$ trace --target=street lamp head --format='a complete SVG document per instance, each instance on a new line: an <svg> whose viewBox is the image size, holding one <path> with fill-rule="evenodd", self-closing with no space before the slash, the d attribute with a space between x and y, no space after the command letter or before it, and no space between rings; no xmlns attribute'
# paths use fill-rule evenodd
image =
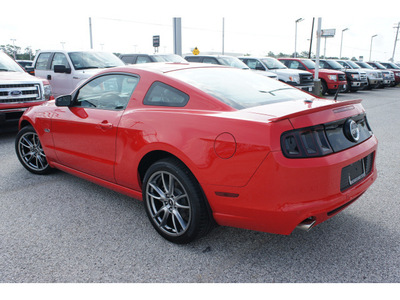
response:
<svg viewBox="0 0 400 300"><path fill-rule="evenodd" d="M295 21L296 23L300 22L304 20L303 18L300 18Z"/></svg>
<svg viewBox="0 0 400 300"><path fill-rule="evenodd" d="M377 34L374 35L370 38L373 38L379 35Z"/></svg>
<svg viewBox="0 0 400 300"><path fill-rule="evenodd" d="M349 30L349 28L346 28L341 31L343 32Z"/></svg>

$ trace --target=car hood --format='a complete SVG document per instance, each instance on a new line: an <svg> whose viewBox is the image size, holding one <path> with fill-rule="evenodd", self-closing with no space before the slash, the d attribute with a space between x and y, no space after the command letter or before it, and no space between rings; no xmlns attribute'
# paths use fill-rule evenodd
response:
<svg viewBox="0 0 400 300"><path fill-rule="evenodd" d="M340 74L344 74L344 72L336 70L326 69L319 69L319 73L329 74L334 75ZM314 70L313 70L314 72L316 71Z"/></svg>
<svg viewBox="0 0 400 300"><path fill-rule="evenodd" d="M76 74L79 74L80 78L85 79L91 77L96 74L100 72L106 70L103 68L100 68L96 69L89 69L75 70Z"/></svg>
<svg viewBox="0 0 400 300"><path fill-rule="evenodd" d="M41 82L41 79L39 79L24 72L6 72L0 71L0 81L11 81L30 82L28 83L37 82Z"/></svg>
<svg viewBox="0 0 400 300"><path fill-rule="evenodd" d="M246 114L252 115L252 118L258 120L267 120L271 122L276 122L284 119L288 119L293 118L304 115L325 110L334 109L340 109L343 107L344 111L351 108L353 105L361 103L362 99L354 100L340 101L324 99L315 98L311 100L297 100L277 103L254 107L253 108L245 109L243 112Z"/></svg>
<svg viewBox="0 0 400 300"><path fill-rule="evenodd" d="M278 74L285 74L289 76L292 75L296 75L305 74L309 75L313 74L307 71L298 70L294 69L275 69L273 70L269 70L270 72L274 72Z"/></svg>

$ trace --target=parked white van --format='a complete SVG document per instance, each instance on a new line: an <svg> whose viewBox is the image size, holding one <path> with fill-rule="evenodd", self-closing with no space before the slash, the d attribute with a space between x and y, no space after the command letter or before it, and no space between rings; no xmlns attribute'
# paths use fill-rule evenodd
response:
<svg viewBox="0 0 400 300"><path fill-rule="evenodd" d="M49 51L40 51L36 56L33 64L35 76L49 81L52 88L53 95L56 97L63 95L69 94L83 81L99 72L105 68L121 66L126 65L116 55L107 52L85 51L69 51L59 50Z"/></svg>

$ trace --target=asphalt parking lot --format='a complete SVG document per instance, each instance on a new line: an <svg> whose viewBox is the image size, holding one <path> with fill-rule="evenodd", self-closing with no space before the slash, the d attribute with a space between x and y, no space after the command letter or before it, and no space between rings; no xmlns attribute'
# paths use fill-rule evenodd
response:
<svg viewBox="0 0 400 300"><path fill-rule="evenodd" d="M371 126L380 143L377 156L378 178L372 187L357 201L338 215L308 232L296 231L289 236L283 236L225 227L217 227L208 236L188 245L177 245L167 242L156 233L148 221L141 202L59 171L47 176L32 175L20 165L14 151L14 139L16 132L0 133L0 283L27 282L101 282L168 283L175 282L186 283L209 282L236 283L309 282L355 283L368 282L400 282L400 207L399 203L400 161L398 137L400 130L400 88L386 88L382 90L364 91L348 94L339 94L338 100L361 98Z"/></svg>

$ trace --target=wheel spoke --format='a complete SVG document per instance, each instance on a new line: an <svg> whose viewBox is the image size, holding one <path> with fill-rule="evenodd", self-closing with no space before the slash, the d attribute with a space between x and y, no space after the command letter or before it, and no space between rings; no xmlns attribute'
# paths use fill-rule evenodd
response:
<svg viewBox="0 0 400 300"><path fill-rule="evenodd" d="M166 209L162 219L159 225L159 227L160 227L164 228L167 223L168 219L170 215L170 213L168 209Z"/></svg>
<svg viewBox="0 0 400 300"><path fill-rule="evenodd" d="M187 224L183 218L182 217L178 210L173 210L172 214L173 212L174 219L177 219L179 223L180 227L181 225L182 230L185 230L187 226ZM175 225L175 222L174 223ZM175 226L176 228L176 225ZM178 233L178 230L177 231Z"/></svg>
<svg viewBox="0 0 400 300"><path fill-rule="evenodd" d="M153 198L158 200L162 200L166 199L166 196L164 192L158 187L152 183L150 182L149 184L153 189L155 192L159 194L159 196L152 195L149 191L147 192L149 196L153 197Z"/></svg>

